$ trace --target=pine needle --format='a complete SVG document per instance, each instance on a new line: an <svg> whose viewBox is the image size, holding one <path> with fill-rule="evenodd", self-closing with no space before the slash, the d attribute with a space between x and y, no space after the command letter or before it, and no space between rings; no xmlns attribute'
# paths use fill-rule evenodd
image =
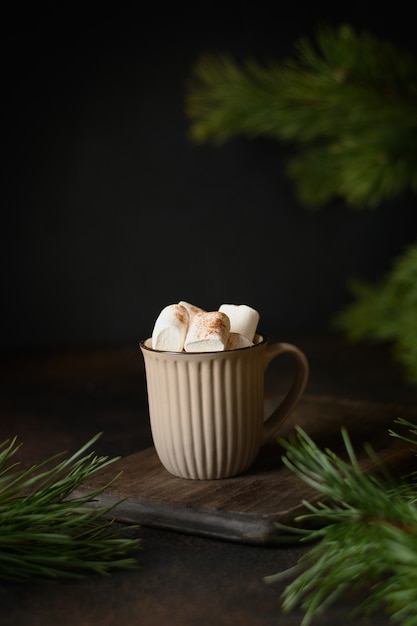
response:
<svg viewBox="0 0 417 626"><path fill-rule="evenodd" d="M375 286L359 279L350 281L350 290L356 299L349 304L334 318L333 323L335 329L343 331L351 341L367 340L371 342L392 343L394 357L403 365L405 379L412 384L417 385L417 242L407 248L402 255L392 261L390 269Z"/></svg>
<svg viewBox="0 0 417 626"><path fill-rule="evenodd" d="M265 578L265 582L272 583L290 576L295 579L285 588L282 599L283 611L289 612L299 605L304 611L303 626L310 624L314 616L324 611L345 592L366 591L366 598L355 608L354 615L367 615L379 608L383 607L393 621L406 626L415 626L417 622L417 484L415 471L400 480L393 478L386 469L379 477L361 471L347 433L342 431L349 460L345 461L329 450L320 450L301 428L297 428L296 435L280 442L286 450L283 460L287 467L324 497L325 502L314 505L305 503L309 511L297 519L297 523L308 522L310 528L293 530L305 542L314 542L313 547L301 557L295 568ZM391 435L413 443L417 454L417 439L389 431ZM396 420L399 425L409 428L412 435L417 433L416 426L403 420Z"/></svg>
<svg viewBox="0 0 417 626"><path fill-rule="evenodd" d="M92 573L105 574L118 569L132 569L138 566L134 555L140 548L140 540L118 536L113 523L107 519L108 514L116 504L108 507L95 507L96 499L111 483L80 497L74 497L71 493L89 477L117 460L118 458L98 457L93 453L85 454L98 438L99 433L69 458L59 461L63 452L27 469L22 469L19 462L11 462L19 449L16 438L2 442L0 446L0 579L12 581L51 581L61 579L80 578Z"/></svg>
<svg viewBox="0 0 417 626"><path fill-rule="evenodd" d="M382 202L410 191L417 192L417 57L387 41L365 32L357 33L350 25L344 24L339 28L319 27L314 40L301 39L294 44L294 53L290 59L261 64L248 58L240 64L225 54L206 54L195 63L188 85L186 111L190 121L190 137L194 142L220 144L238 136L249 138L261 136L295 146L294 155L288 162L287 172L294 183L295 191L303 206L318 209L338 197L355 209L376 209ZM351 281L350 289L355 300L336 317L335 326L353 340L368 340L392 345L394 357L403 367L406 380L417 386L417 241L398 259L390 272L375 287L360 280Z"/></svg>
<svg viewBox="0 0 417 626"><path fill-rule="evenodd" d="M241 65L225 54L206 54L195 64L188 86L186 111L191 123L189 134L193 141L219 144L238 136L249 138L261 136L296 145L298 150L294 158L289 161L288 173L295 183L300 201L307 206L318 207L337 197L342 198L354 208L375 207L383 200L394 197L408 189L417 190L417 62L414 56L366 33L357 33L346 23L338 29L320 27L314 41L302 39L295 43L293 59L262 64L247 58Z"/></svg>

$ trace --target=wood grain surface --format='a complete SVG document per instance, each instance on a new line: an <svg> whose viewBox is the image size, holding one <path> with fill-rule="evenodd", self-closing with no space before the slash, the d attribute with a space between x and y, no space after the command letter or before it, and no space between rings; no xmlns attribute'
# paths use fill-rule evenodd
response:
<svg viewBox="0 0 417 626"><path fill-rule="evenodd" d="M262 448L253 467L241 476L218 480L189 480L176 477L168 473L161 464L153 447L132 454L118 461L90 479L75 495L81 495L108 483L120 471L121 476L97 498L96 506L113 505L110 516L118 521L250 544L268 544L277 542L285 533L276 523L297 525L296 517L305 510L303 501L316 502L319 496L301 480L287 470L281 459L283 450L277 442ZM294 424L300 425L321 448L327 447L344 457L345 451L340 431L342 426L347 429L362 468L366 471L376 471L377 467L365 451L364 444L370 444L376 453L380 462L393 473L404 473L415 457L408 444L389 435L388 428L399 429L394 420L401 417L415 423L417 410L413 407L347 400L326 396L305 395L280 434L284 438L294 431ZM277 397L269 400L270 405L279 401Z"/></svg>

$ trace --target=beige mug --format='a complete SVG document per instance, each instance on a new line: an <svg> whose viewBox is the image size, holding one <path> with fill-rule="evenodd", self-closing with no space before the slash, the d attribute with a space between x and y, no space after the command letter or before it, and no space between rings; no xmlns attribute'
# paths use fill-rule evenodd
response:
<svg viewBox="0 0 417 626"><path fill-rule="evenodd" d="M217 479L231 477L244 472L253 464L262 445L274 439L279 429L298 403L305 389L309 374L308 360L300 349L290 343L268 343L264 336L256 334L254 346L231 350L212 352L170 352L153 350L151 338L141 342L140 346L144 359L151 430L156 453L165 469L175 476L191 479ZM272 360L282 354L290 354L295 360L296 369L291 387L274 412L264 420L264 383L265 371Z"/></svg>

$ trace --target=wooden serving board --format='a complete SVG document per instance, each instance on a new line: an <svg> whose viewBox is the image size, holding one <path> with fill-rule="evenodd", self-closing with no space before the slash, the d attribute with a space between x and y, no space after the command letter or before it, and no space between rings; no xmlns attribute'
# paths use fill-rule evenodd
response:
<svg viewBox="0 0 417 626"><path fill-rule="evenodd" d="M263 447L252 469L239 476L218 480L188 480L172 476L162 466L153 447L123 458L92 477L75 495L83 495L109 482L120 471L122 475L97 498L96 506L113 505L109 515L118 521L221 539L253 544L270 544L283 535L275 523L296 525L295 518L305 510L303 500L313 503L320 499L305 483L287 470L281 459L283 451L276 443ZM293 432L295 424L299 424L314 440L320 448L328 447L341 456L346 456L340 432L342 426L346 427L362 468L366 471L375 471L375 465L363 449L365 443L371 444L381 462L393 473L401 474L410 469L416 458L409 444L389 435L388 429L400 430L393 420L401 417L413 423L417 421L417 408L337 399L332 397L306 395L292 415L282 432L284 437ZM276 403L278 399L271 399L270 404Z"/></svg>

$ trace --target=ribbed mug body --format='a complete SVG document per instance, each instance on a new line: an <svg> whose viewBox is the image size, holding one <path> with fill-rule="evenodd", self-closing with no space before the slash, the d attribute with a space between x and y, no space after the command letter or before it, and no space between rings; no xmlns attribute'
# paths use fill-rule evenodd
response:
<svg viewBox="0 0 417 626"><path fill-rule="evenodd" d="M194 479L214 479L230 477L242 473L252 465L258 453L261 444L264 402L264 358L266 343L261 336L257 336L258 343L251 347L235 350L205 353L167 352L152 350L150 340L143 342L141 348L144 357L151 429L155 448L161 462L170 473L180 477Z"/></svg>

